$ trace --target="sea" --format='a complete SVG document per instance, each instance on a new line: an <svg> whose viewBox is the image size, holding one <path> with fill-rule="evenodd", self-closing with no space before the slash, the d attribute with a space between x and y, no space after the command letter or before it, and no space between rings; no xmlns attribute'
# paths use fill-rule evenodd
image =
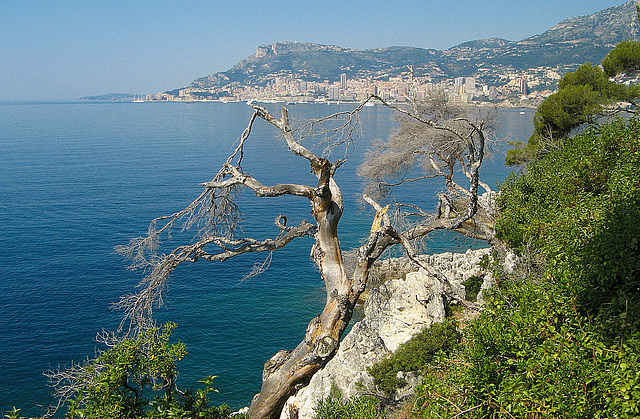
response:
<svg viewBox="0 0 640 419"><path fill-rule="evenodd" d="M145 273L127 270L127 263L113 248L145 233L152 218L173 213L188 205L202 190L200 183L210 181L234 148L253 110L244 103L185 103L79 102L0 102L0 416L15 406L26 416L41 415L54 400L43 372L82 362L104 347L94 341L98 332L116 330L123 314L110 308L122 295L134 292ZM180 363L179 387L199 387L198 380L216 374L214 403L227 403L233 410L248 405L260 388L263 363L281 349L292 349L302 340L308 321L323 309L325 294L320 276L308 254L314 240L305 237L274 253L267 271L255 277L245 278L255 264L264 262L267 255L251 254L216 263L203 261L181 265L171 277L164 306L156 310L157 322L175 321L178 325L173 337L185 343L189 354ZM335 177L345 197L345 211L338 230L344 250L355 249L368 232L373 212L359 203L362 181L356 174L358 165L376 140L384 140L397 125L397 118L382 105L362 109L360 137L345 149L336 150L330 159L347 158ZM272 126L258 119L246 144L243 167L264 184L289 183L316 184L307 162L291 154ZM312 219L309 202L298 197L258 198L251 193L240 193L238 199L243 214L241 235L262 239L277 235L274 219L279 214L286 215L290 224ZM503 164L508 141L526 141L532 130L533 109L499 109L496 141L481 171L481 179L494 188L513 170ZM485 245L447 232L432 235L425 245L428 252L463 251ZM355 104L298 104L289 107L293 123L353 109ZM443 187L438 181L415 184L397 194L431 209L435 207L435 193ZM178 230L162 245L168 249L191 241L193 234ZM281 104L268 104L269 110L278 116ZM313 139L302 144L312 147Z"/></svg>

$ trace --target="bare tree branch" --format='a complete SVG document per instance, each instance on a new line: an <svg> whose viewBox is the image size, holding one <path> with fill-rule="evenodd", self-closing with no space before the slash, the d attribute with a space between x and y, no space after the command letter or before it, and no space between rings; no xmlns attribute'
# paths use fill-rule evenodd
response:
<svg viewBox="0 0 640 419"><path fill-rule="evenodd" d="M244 174L237 168L229 164L225 164L223 168L225 174L233 177L220 181L213 180L208 182L200 184L209 189L224 189L240 185L248 186L256 195L262 197L275 197L285 195L292 195L310 198L313 193L313 188L304 185L288 184L279 184L271 187L265 186L251 176Z"/></svg>
<svg viewBox="0 0 640 419"><path fill-rule="evenodd" d="M321 118L304 120L295 130L301 140L315 140L315 148L322 148L322 155L327 157L338 147L345 145L344 158L348 150L348 146L360 138L362 134L359 114L366 102L362 102L353 110L338 112Z"/></svg>

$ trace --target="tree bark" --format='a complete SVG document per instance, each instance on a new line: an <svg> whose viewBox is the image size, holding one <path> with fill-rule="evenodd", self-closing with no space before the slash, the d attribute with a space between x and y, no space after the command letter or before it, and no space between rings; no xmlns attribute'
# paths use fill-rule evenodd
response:
<svg viewBox="0 0 640 419"><path fill-rule="evenodd" d="M316 157L313 153L296 143L291 136L285 109L281 121L265 118L280 127L292 152L309 160L313 171L318 178L318 183L309 197L312 208L312 213L316 221L316 241L314 255L326 287L326 302L323 311L309 323L304 340L291 352L281 351L265 364L261 391L251 403L249 414L251 418L278 418L286 400L309 381L311 377L331 359L339 344L340 339L350 320L356 303L364 288L369 266L366 252L363 253L356 274L351 278L347 275L338 238L337 229L343 209L342 195L333 178L334 167L328 160ZM358 286L352 286L355 278Z"/></svg>

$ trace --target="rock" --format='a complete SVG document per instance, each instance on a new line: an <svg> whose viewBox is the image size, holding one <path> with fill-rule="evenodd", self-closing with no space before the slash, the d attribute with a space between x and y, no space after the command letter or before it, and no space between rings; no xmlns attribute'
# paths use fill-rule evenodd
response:
<svg viewBox="0 0 640 419"><path fill-rule="evenodd" d="M230 416L234 416L239 415L248 414L249 410L249 407L243 407L237 411L230 414Z"/></svg>
<svg viewBox="0 0 640 419"><path fill-rule="evenodd" d="M345 398L353 397L359 393L358 384L369 386L373 385L372 377L366 372L366 367L372 365L387 356L388 351L382 339L372 327L370 323L365 319L354 325L349 334L343 339L336 354L323 369L317 372L312 378L309 384L288 400L283 411L281 418L290 419L290 411L297 411L298 418L311 418L314 414L314 410L318 400L329 396L332 386L338 387Z"/></svg>
<svg viewBox="0 0 640 419"><path fill-rule="evenodd" d="M503 264L505 272L511 273L514 271L516 264L518 260L517 255L512 251L508 251L506 255L505 254L505 259Z"/></svg>
<svg viewBox="0 0 640 419"><path fill-rule="evenodd" d="M365 319L383 340L386 347L390 352L395 352L400 345L408 340L415 334L435 322L442 322L445 316L444 305L442 297L442 284L430 276L422 268L417 272L411 272L407 274L405 280L399 279L386 282L376 289L372 290L365 305Z"/></svg>
<svg viewBox="0 0 640 419"><path fill-rule="evenodd" d="M422 377L418 376L415 372L411 371L407 373L406 373L404 378L407 383L407 387L411 387L415 389L415 387L422 383Z"/></svg>
<svg viewBox="0 0 640 419"><path fill-rule="evenodd" d="M492 272L487 272L484 277L482 285L478 294L476 300L478 304L483 305L485 304L484 293L495 285L495 281Z"/></svg>
<svg viewBox="0 0 640 419"><path fill-rule="evenodd" d="M421 268L417 269L407 258L383 260L378 266L378 270L386 270L378 277L387 277L386 281L369 290L364 309L365 315L363 320L355 324L340 344L335 356L324 367L313 376L308 385L300 390L286 402L280 419L309 419L314 418L317 401L328 397L333 386L337 387L345 399L361 394L363 389L373 388L373 379L367 372L366 368L382 360L417 333L435 322L442 322L445 317L442 284ZM422 260L438 269L450 282L454 291L464 299L465 291L462 282L471 276L481 274L478 264L483 256L490 253L490 249L481 249L460 254L448 253L420 256ZM408 385L397 392L397 398L404 398L413 394L413 390L422 380L413 371L402 374ZM491 286L493 279L487 273L481 290Z"/></svg>
<svg viewBox="0 0 640 419"><path fill-rule="evenodd" d="M401 401L415 395L415 389L422 381L422 377L418 376L415 372L412 371L405 373L401 371L397 375L397 379L403 379L408 383L402 388L397 390L395 397L397 401Z"/></svg>

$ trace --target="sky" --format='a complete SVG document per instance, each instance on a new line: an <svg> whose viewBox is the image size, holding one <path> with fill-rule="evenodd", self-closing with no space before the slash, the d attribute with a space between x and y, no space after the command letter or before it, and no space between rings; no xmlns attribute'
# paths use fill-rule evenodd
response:
<svg viewBox="0 0 640 419"><path fill-rule="evenodd" d="M193 0L139 0L0 0L0 101L25 100L70 100L84 96L117 93L147 94L170 90L188 85L196 78L227 70L235 64L255 52L257 46L282 41L310 42L359 49L408 46L443 50L470 40L498 37L516 41L544 32L566 18L590 14L622 3L626 0L451 0L446 2L433 0L357 0L326 0L322 1L292 0L255 1L251 0Z"/></svg>

